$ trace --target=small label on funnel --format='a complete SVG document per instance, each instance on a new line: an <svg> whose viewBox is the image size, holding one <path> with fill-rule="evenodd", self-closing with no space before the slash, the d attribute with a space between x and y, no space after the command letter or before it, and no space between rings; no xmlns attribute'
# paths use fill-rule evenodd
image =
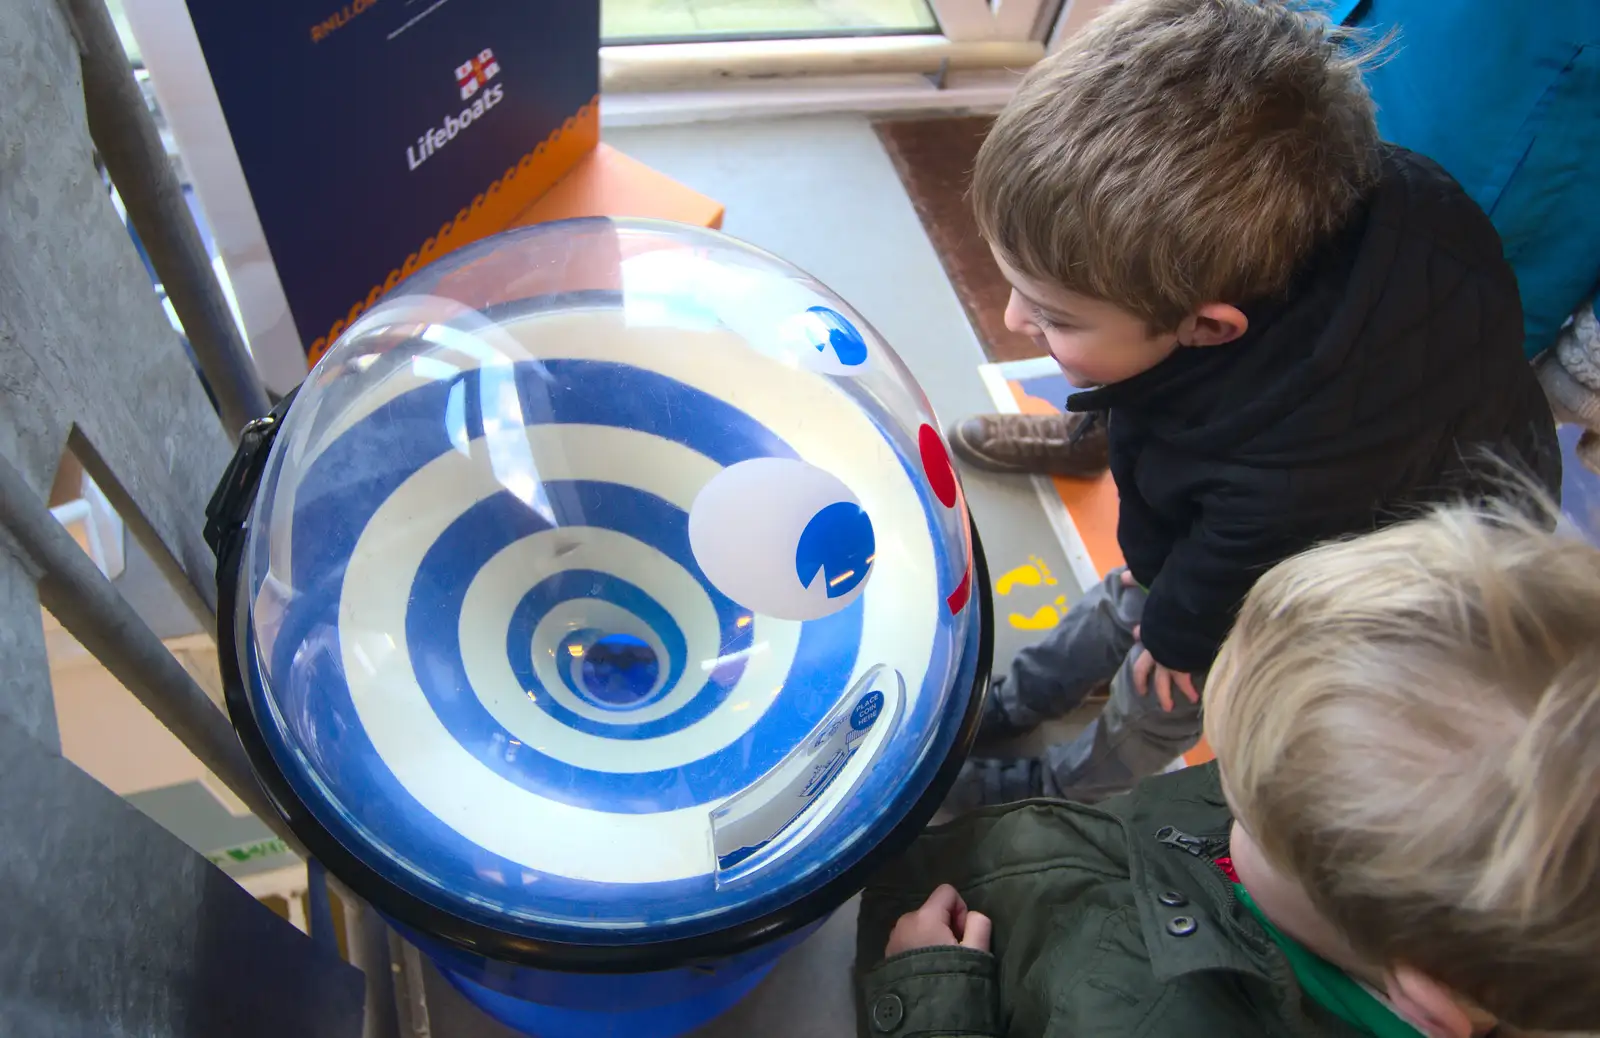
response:
<svg viewBox="0 0 1600 1038"><path fill-rule="evenodd" d="M723 882L761 866L783 837L799 835L823 820L834 805L841 803L868 769L896 723L904 696L903 681L897 672L880 665L865 673L807 738L777 766L711 814L714 849L718 860L718 882Z"/></svg>

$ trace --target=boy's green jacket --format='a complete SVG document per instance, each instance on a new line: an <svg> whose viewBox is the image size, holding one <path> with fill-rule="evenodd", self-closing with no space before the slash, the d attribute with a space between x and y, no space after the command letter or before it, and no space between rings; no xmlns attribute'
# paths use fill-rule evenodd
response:
<svg viewBox="0 0 1600 1038"><path fill-rule="evenodd" d="M907 853L875 878L863 897L858 941L859 1031L865 1036L1007 1036L1013 1038L1308 1036L1353 1036L1360 1033L1303 997L1284 956L1242 904L1213 860L1226 854L1231 816L1213 763L1149 780L1132 793L1095 807L1042 799L980 811L924 833ZM993 955L956 947L922 949L883 961L883 950L896 918L919 907L935 887L948 881L958 889L971 909L993 919Z"/></svg>

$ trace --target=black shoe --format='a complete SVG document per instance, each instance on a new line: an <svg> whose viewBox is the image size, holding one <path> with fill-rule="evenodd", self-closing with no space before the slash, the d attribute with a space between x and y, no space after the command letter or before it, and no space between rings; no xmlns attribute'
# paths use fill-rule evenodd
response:
<svg viewBox="0 0 1600 1038"><path fill-rule="evenodd" d="M999 685L1001 679L996 678L990 686L983 707L983 711L976 736L976 744L981 745L991 744L1014 738L1032 730L1033 725L1018 725L1006 714L1000 702Z"/></svg>
<svg viewBox="0 0 1600 1038"><path fill-rule="evenodd" d="M1038 757L1007 759L973 757L966 761L944 803L944 809L958 813L978 808L1044 796L1044 762Z"/></svg>

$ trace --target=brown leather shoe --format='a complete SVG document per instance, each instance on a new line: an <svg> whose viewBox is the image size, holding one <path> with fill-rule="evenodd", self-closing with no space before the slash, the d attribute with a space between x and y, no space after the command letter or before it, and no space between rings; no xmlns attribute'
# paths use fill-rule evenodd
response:
<svg viewBox="0 0 1600 1038"><path fill-rule="evenodd" d="M987 471L1018 474L1036 474L1086 479L1098 476L1108 467L1109 444L1104 412L1089 412L1043 415L979 415L960 422L949 431L949 441L956 456L970 466Z"/></svg>

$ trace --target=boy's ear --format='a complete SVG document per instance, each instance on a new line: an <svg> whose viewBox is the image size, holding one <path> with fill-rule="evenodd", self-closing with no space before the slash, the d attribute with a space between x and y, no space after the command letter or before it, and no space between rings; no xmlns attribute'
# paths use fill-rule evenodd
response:
<svg viewBox="0 0 1600 1038"><path fill-rule="evenodd" d="M1239 308L1224 303L1208 303L1200 306L1196 311L1181 322L1177 331L1179 345L1193 347L1214 346L1234 341L1244 334L1249 324L1248 319Z"/></svg>
<svg viewBox="0 0 1600 1038"><path fill-rule="evenodd" d="M1386 977L1385 993L1397 1011L1428 1038L1469 1038L1477 1032L1473 1019L1445 986L1409 967L1400 966Z"/></svg>

